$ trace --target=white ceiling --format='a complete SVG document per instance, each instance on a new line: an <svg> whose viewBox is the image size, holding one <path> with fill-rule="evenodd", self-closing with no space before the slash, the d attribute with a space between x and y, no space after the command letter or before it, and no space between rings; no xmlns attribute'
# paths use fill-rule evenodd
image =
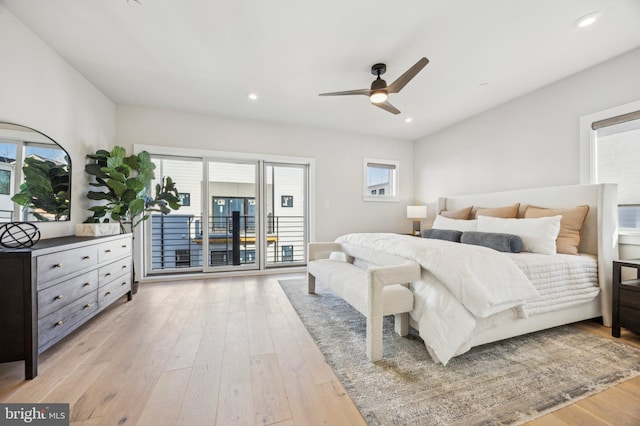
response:
<svg viewBox="0 0 640 426"><path fill-rule="evenodd" d="M149 106L198 113L324 128L413 140L640 46L640 0L413 0L391 1L369 0L140 0L142 6L123 0L0 0L14 15L117 104ZM389 101L403 113L397 116L372 106L365 96L318 97L323 92L368 88L374 77L369 73L372 63L387 63L385 78L389 84L424 55L431 61L399 94L391 95ZM591 27L579 29L573 24L578 18L596 10L600 19ZM257 101L247 99L250 91L260 95ZM409 116L414 122L404 123Z"/></svg>

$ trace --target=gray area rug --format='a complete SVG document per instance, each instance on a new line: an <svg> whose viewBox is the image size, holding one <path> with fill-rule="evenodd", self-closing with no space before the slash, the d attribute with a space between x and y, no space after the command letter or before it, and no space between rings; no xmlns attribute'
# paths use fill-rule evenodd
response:
<svg viewBox="0 0 640 426"><path fill-rule="evenodd" d="M365 350L365 318L321 283L316 283L316 294L308 294L305 280L284 280L279 283L322 352L369 425L492 425L521 424L640 374L640 351L626 345L611 341L569 326L564 326L481 346L451 360L446 367L432 362L422 341L415 331L405 338L397 336L393 331L393 317L386 317L384 327L384 360L374 363L367 361Z"/></svg>

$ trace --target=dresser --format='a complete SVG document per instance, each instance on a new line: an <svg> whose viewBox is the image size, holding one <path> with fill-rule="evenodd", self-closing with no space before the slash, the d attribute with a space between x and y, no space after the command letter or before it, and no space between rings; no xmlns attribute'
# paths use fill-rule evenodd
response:
<svg viewBox="0 0 640 426"><path fill-rule="evenodd" d="M25 360L25 378L31 379L37 376L38 355L68 335L102 310L126 294L131 301L132 255L131 233L97 238L69 236L42 240L29 249L0 249L0 362Z"/></svg>

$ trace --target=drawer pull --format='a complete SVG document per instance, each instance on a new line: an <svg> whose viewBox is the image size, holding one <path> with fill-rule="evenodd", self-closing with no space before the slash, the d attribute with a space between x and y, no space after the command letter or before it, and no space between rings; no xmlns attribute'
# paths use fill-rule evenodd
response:
<svg viewBox="0 0 640 426"><path fill-rule="evenodd" d="M54 265L54 268L58 268L62 267L61 263L58 263Z"/></svg>
<svg viewBox="0 0 640 426"><path fill-rule="evenodd" d="M90 304L86 304L83 309L86 309L92 306L92 304L88 303Z"/></svg>
<svg viewBox="0 0 640 426"><path fill-rule="evenodd" d="M91 285L90 282L87 282L83 284L83 287L86 287Z"/></svg>
<svg viewBox="0 0 640 426"><path fill-rule="evenodd" d="M58 300L60 300L64 297L62 295L58 295L53 299Z"/></svg>
<svg viewBox="0 0 640 426"><path fill-rule="evenodd" d="M121 246L122 248L126 248L128 246L126 244Z"/></svg>
<svg viewBox="0 0 640 426"><path fill-rule="evenodd" d="M109 290L106 294L105 292L105 296L107 296L111 294L111 293Z"/></svg>
<svg viewBox="0 0 640 426"><path fill-rule="evenodd" d="M108 276L106 277L111 276L111 273L110 272L106 273L105 276Z"/></svg>
<svg viewBox="0 0 640 426"><path fill-rule="evenodd" d="M88 256L83 256L83 258L81 259L86 260L90 259L90 256L86 255Z"/></svg>
<svg viewBox="0 0 640 426"><path fill-rule="evenodd" d="M123 265L122 268L122 269L126 269L127 267L127 265Z"/></svg>
<svg viewBox="0 0 640 426"><path fill-rule="evenodd" d="M111 251L111 249L106 249L105 251L106 253L110 253Z"/></svg>
<svg viewBox="0 0 640 426"><path fill-rule="evenodd" d="M125 281L124 283L123 281L121 285L124 286L128 283Z"/></svg>
<svg viewBox="0 0 640 426"><path fill-rule="evenodd" d="M54 326L61 326L63 323L63 321L59 320L61 321L57 321Z"/></svg>

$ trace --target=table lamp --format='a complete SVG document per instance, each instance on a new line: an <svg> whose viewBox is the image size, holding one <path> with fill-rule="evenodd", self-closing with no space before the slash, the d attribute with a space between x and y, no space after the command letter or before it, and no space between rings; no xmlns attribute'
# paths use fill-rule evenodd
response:
<svg viewBox="0 0 640 426"><path fill-rule="evenodd" d="M421 236L421 223L420 219L423 219L427 217L427 207L422 205L417 205L413 206L407 206L407 218L413 219L413 236Z"/></svg>

